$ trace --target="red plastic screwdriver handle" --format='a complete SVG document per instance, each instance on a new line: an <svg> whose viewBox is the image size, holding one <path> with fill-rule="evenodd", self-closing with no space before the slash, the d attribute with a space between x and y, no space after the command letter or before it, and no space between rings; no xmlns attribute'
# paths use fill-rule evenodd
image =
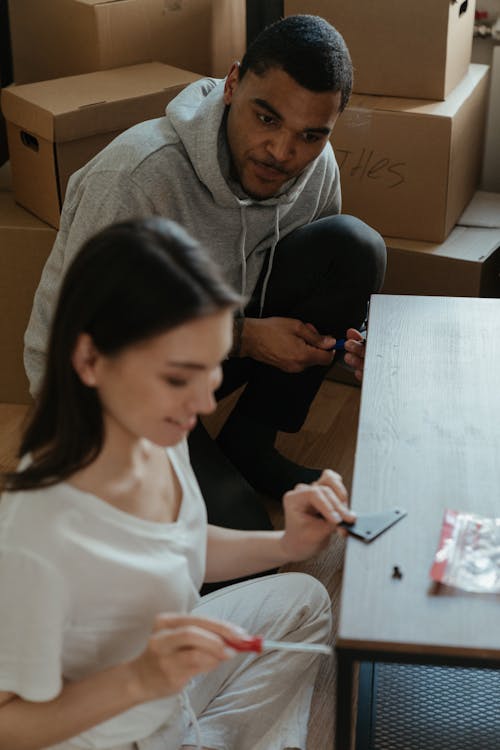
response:
<svg viewBox="0 0 500 750"><path fill-rule="evenodd" d="M265 640L262 636L244 636L238 639L224 639L227 645L237 651L242 652L250 652L261 653L265 650L283 650L299 652L308 652L321 653L327 655L332 655L333 651L331 647L325 644L307 643L301 643L282 641Z"/></svg>
<svg viewBox="0 0 500 750"><path fill-rule="evenodd" d="M250 652L261 653L263 650L263 636L244 636L237 640L224 639L227 645L237 651L242 652Z"/></svg>

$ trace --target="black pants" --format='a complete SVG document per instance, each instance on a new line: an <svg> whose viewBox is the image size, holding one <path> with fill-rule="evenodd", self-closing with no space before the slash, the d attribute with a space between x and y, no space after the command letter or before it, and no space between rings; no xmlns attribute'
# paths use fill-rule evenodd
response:
<svg viewBox="0 0 500 750"><path fill-rule="evenodd" d="M383 282L386 263L386 247L381 235L359 220L345 214L319 220L296 230L278 243L266 295L263 316L278 316L296 318L313 324L320 333L343 338L349 327L358 328L364 321L370 295L379 290ZM301 428L314 398L329 368L320 366L311 367L301 373L290 374L248 358L234 358L224 362L224 380L216 395L219 400L245 383L246 387L239 399L237 408L256 419L281 431L294 432ZM243 529L271 528L271 524L257 494L234 469L200 424L189 438L191 460L206 501L209 523ZM265 273L265 268L244 314L250 317L258 316L259 299Z"/></svg>
<svg viewBox="0 0 500 750"><path fill-rule="evenodd" d="M383 282L386 264L386 247L381 235L359 220L344 214L318 220L295 231L278 243L268 285L262 317L278 316L294 318L313 324L321 334L344 338L348 327L359 328L365 318L370 295L379 290ZM313 366L298 374L290 374L248 358L234 358L224 362L224 380L216 395L217 399L224 397L246 382L246 387L238 402L238 409L259 421L286 432L296 432L301 428L314 398L329 368L321 366ZM266 269L264 269L251 300L244 313L248 317L258 317L260 294Z"/></svg>

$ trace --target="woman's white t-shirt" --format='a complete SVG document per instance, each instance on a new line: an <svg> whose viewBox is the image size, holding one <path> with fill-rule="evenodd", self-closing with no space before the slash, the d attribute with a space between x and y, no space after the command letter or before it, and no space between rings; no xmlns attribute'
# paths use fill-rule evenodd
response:
<svg viewBox="0 0 500 750"><path fill-rule="evenodd" d="M188 613L197 602L204 575L206 548L206 509L190 463L186 441L166 450L182 487L182 498L177 522L165 524L143 520L124 512L95 496L77 489L64 482L49 488L3 494L0 505L0 690L13 692L28 701L49 701L60 693L63 678L74 681L135 657L144 650L155 616L162 612ZM109 747L147 737L163 724L180 721L178 700L174 697L143 704L93 728L73 741L77 747L89 748Z"/></svg>

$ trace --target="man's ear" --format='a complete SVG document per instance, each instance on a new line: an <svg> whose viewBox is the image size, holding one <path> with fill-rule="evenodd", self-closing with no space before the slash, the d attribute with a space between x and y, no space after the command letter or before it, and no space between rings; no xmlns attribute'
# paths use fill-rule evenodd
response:
<svg viewBox="0 0 500 750"><path fill-rule="evenodd" d="M95 387L97 382L96 373L96 364L99 358L99 354L90 335L86 333L81 333L78 337L71 359L73 367L83 384L91 387Z"/></svg>
<svg viewBox="0 0 500 750"><path fill-rule="evenodd" d="M231 104L234 93L235 92L239 82L240 63L237 61L232 64L232 65L226 78L224 88L224 101L227 106Z"/></svg>

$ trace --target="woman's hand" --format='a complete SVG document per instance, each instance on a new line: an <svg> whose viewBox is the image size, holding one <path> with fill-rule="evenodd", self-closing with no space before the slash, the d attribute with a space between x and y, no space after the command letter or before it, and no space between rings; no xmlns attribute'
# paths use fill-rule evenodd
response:
<svg viewBox="0 0 500 750"><path fill-rule="evenodd" d="M187 615L161 614L155 618L154 626L145 651L130 664L135 678L134 683L140 702L157 699L179 693L194 676L214 669L233 656L237 653L225 644L225 637L229 640L240 640L242 636L247 635L243 629L221 621Z"/></svg>
<svg viewBox="0 0 500 750"><path fill-rule="evenodd" d="M331 470L325 470L317 481L309 485L300 484L285 494L283 499L285 514L285 529L282 539L282 545L289 560L298 561L308 559L325 547L332 533L346 534L346 530L337 526L343 521L350 523L355 522L356 516L347 506L348 494L339 474Z"/></svg>

